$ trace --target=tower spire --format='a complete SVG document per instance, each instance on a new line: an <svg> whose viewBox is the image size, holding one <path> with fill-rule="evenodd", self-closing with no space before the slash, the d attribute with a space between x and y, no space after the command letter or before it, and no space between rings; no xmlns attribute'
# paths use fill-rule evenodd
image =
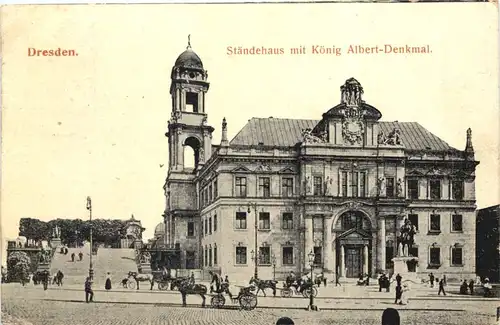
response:
<svg viewBox="0 0 500 325"><path fill-rule="evenodd" d="M190 36L190 34L188 34L188 42L187 49L191 49Z"/></svg>
<svg viewBox="0 0 500 325"><path fill-rule="evenodd" d="M474 150L472 142L472 133L471 128L468 128L466 132L466 145L465 150L466 154L474 156Z"/></svg>
<svg viewBox="0 0 500 325"><path fill-rule="evenodd" d="M226 119L224 116L222 123L222 131L221 142L221 146L228 146L227 131L227 124Z"/></svg>

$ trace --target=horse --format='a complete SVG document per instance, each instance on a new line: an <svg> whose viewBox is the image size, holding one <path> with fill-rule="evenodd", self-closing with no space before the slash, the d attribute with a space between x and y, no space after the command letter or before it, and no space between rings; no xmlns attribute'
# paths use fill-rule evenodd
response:
<svg viewBox="0 0 500 325"><path fill-rule="evenodd" d="M255 287L257 287L256 297L258 294L261 290L266 298L265 289L269 288L273 290L273 296L276 296L277 284L278 282L274 280L263 280L256 278L252 277L249 282L250 285L255 285Z"/></svg>
<svg viewBox="0 0 500 325"><path fill-rule="evenodd" d="M172 281L171 286L172 290L177 287L182 297L182 306L186 308L186 296L189 294L195 294L199 295L203 300L202 307L205 307L206 299L205 295L208 291L206 286L201 284L195 284L191 283L189 278L185 278L181 279L176 279Z"/></svg>
<svg viewBox="0 0 500 325"><path fill-rule="evenodd" d="M154 278L152 274L139 274L136 272L129 271L128 276L133 278L136 282L137 288L135 289L139 290L139 283L142 282L149 282L151 286L150 289L151 290L153 289L154 283Z"/></svg>

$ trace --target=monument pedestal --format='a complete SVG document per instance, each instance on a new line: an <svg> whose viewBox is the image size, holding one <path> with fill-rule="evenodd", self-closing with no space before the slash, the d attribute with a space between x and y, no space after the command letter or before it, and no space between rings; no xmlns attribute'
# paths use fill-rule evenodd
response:
<svg viewBox="0 0 500 325"><path fill-rule="evenodd" d="M140 263L140 273L145 274L151 274L152 272L151 264L149 263Z"/></svg>
<svg viewBox="0 0 500 325"><path fill-rule="evenodd" d="M43 263L39 263L37 269L38 272L47 271L51 270L50 269L50 263L45 263L45 262Z"/></svg>
<svg viewBox="0 0 500 325"><path fill-rule="evenodd" d="M418 257L406 256L402 256L398 257L395 257L391 260L394 264L394 277L398 274L402 277L402 282L408 281L408 280L418 284L422 282L420 280L417 276L417 273L409 268L409 263L418 263Z"/></svg>
<svg viewBox="0 0 500 325"><path fill-rule="evenodd" d="M59 238L52 238L50 242L50 245L52 249L55 249L61 246L62 244L61 239Z"/></svg>

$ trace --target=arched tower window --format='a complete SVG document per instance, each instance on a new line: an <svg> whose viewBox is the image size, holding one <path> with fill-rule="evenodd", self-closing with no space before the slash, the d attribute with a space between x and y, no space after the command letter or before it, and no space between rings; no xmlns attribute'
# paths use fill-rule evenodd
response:
<svg viewBox="0 0 500 325"><path fill-rule="evenodd" d="M184 150L184 168L192 168L194 169L198 167L199 160L199 156L201 145L200 141L195 137L188 137L185 141L183 146Z"/></svg>
<svg viewBox="0 0 500 325"><path fill-rule="evenodd" d="M367 231L371 231L371 222L362 212L358 211L350 211L343 214L338 220L336 224L335 229L345 231L352 229L361 229Z"/></svg>

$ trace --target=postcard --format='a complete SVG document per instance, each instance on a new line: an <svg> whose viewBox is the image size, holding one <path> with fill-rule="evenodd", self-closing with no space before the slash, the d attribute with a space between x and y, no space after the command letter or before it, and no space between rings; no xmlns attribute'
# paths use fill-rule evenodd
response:
<svg viewBox="0 0 500 325"><path fill-rule="evenodd" d="M1 87L2 115L1 213L2 261L1 307L3 324L49 325L123 324L495 324L499 317L499 140L497 8L493 2L461 3L307 3L259 4L9 5L1 8L2 62Z"/></svg>

